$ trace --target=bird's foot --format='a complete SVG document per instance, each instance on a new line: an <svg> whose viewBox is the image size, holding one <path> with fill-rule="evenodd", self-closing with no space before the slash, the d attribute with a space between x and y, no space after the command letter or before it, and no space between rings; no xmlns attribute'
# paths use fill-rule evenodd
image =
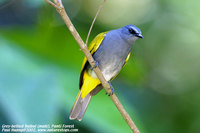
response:
<svg viewBox="0 0 200 133"><path fill-rule="evenodd" d="M109 97L110 96L114 94L114 89L111 84L109 80L108 82L110 86L111 92L109 95L106 91L106 95L107 93Z"/></svg>
<svg viewBox="0 0 200 133"><path fill-rule="evenodd" d="M97 61L93 61L95 62L95 65L94 66L90 68L92 70L98 66L98 62Z"/></svg>

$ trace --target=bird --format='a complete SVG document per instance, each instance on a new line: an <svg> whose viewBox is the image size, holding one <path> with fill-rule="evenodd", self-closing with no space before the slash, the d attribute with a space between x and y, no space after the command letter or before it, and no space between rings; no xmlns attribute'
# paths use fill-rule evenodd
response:
<svg viewBox="0 0 200 133"><path fill-rule="evenodd" d="M85 57L82 64L80 77L79 84L79 91L74 104L71 110L69 118L71 120L76 120L81 121L84 115L92 96L96 95L103 87L101 83L93 69L93 68L98 66L106 80L110 84L110 88L112 89L111 93L109 95L113 94L114 90L110 82L112 80L117 76L120 71L124 66L129 59L132 47L135 42L138 38L143 38L141 30L137 27L134 25L130 24L121 28L113 30L107 32L103 32L97 35L90 44L89 49L89 50L95 61L96 62L94 67L91 67L91 66L87 60L87 58Z"/></svg>

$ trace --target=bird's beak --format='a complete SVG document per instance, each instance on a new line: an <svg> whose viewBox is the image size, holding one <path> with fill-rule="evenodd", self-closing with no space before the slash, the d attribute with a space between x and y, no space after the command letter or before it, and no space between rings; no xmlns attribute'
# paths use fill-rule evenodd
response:
<svg viewBox="0 0 200 133"><path fill-rule="evenodd" d="M136 36L143 39L144 37L143 38L142 34L136 34Z"/></svg>

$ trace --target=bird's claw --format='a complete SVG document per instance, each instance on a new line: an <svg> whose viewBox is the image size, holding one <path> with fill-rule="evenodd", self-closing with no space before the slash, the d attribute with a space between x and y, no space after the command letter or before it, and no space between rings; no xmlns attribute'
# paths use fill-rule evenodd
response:
<svg viewBox="0 0 200 133"><path fill-rule="evenodd" d="M114 89L109 81L108 82L110 86L111 92L109 95L106 91L106 95L107 93L109 97L110 96L114 94Z"/></svg>
<svg viewBox="0 0 200 133"><path fill-rule="evenodd" d="M95 65L94 66L90 68L92 70L98 66L98 62L97 61L93 61L95 62Z"/></svg>

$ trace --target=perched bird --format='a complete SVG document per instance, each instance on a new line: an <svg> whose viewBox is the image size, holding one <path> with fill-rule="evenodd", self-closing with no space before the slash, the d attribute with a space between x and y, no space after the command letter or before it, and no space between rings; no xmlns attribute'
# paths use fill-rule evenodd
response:
<svg viewBox="0 0 200 133"><path fill-rule="evenodd" d="M134 25L127 25L123 27L118 29L107 32L100 33L100 34L96 36L90 45L89 50L93 57L96 62L96 66L98 66L106 80L109 81L116 77L116 76L129 59L132 46L137 39L139 38L143 38L141 31L141 30ZM85 112L90 101L92 96L96 95L103 87L102 87L101 83L85 57L82 64L82 66L79 85L80 90L77 96L69 117L71 120L76 119L80 121L81 121ZM114 90L112 90L111 94L112 94Z"/></svg>

